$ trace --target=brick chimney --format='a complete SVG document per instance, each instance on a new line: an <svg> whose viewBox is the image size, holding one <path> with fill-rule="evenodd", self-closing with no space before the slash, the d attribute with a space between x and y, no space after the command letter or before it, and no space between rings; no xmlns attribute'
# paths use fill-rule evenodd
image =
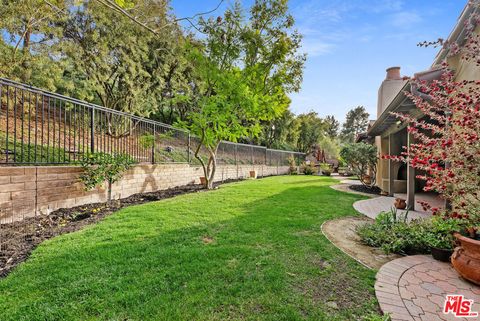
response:
<svg viewBox="0 0 480 321"><path fill-rule="evenodd" d="M386 70L387 74L386 76L386 80L400 80L401 78L400 71L400 67L391 67L387 69Z"/></svg>

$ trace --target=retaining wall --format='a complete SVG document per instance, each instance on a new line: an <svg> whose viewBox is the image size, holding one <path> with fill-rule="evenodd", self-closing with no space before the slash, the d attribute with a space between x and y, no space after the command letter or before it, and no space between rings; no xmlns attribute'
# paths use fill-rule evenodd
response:
<svg viewBox="0 0 480 321"><path fill-rule="evenodd" d="M81 167L66 166L37 166L35 167L0 167L0 223L16 221L36 214L48 214L59 208L68 208L91 203L107 201L107 189L99 188L85 192L83 184L78 178L82 171ZM155 165L137 165L126 172L120 181L114 184L112 188L112 198L117 199L125 198L136 193L149 192L191 184L199 184L203 171L201 167L197 167L186 164L157 164ZM259 177L266 176L288 174L289 166L239 165L218 165L214 181L248 178L250 170L256 170Z"/></svg>

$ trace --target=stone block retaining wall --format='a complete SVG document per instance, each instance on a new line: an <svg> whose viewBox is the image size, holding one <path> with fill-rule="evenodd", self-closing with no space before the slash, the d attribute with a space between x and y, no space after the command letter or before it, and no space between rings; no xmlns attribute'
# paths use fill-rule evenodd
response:
<svg viewBox="0 0 480 321"><path fill-rule="evenodd" d="M67 166L37 166L35 167L0 167L0 222L5 223L19 220L36 214L48 214L59 208L68 208L91 203L107 201L107 189L99 188L85 192L83 184L78 178L82 171L81 167ZM162 164L150 165L136 165L125 173L122 179L112 186L112 198L118 199L127 197L133 194L145 192L151 192L189 184L199 184L203 171L201 167L191 166L187 164ZM258 177L288 174L289 166L239 165L219 165L216 170L215 181L247 178L251 170L257 170Z"/></svg>

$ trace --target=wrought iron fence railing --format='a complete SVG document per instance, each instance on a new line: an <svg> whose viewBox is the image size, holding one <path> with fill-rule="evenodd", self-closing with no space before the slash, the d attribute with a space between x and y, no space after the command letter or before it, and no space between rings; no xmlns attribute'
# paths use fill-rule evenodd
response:
<svg viewBox="0 0 480 321"><path fill-rule="evenodd" d="M87 152L99 152L129 154L137 163L195 163L193 152L196 141L187 130L173 127L169 125L90 103L9 80L0 77L0 164L25 165L61 165L76 164ZM306 155L296 152L268 149L261 146L227 142L223 142L219 146L217 156L219 164L239 164L288 165L288 159L292 157L299 163Z"/></svg>

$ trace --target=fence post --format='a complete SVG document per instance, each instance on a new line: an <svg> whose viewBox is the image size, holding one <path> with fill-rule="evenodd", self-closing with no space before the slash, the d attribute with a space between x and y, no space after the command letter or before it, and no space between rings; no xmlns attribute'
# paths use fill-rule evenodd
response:
<svg viewBox="0 0 480 321"><path fill-rule="evenodd" d="M90 132L91 138L90 147L91 153L94 153L95 151L95 138L94 140L95 132L94 126L95 124L95 109L93 108L91 108L90 127Z"/></svg>
<svg viewBox="0 0 480 321"><path fill-rule="evenodd" d="M156 144L155 146L156 140L156 127L157 126L153 125L153 134L152 151L152 160L151 158L152 164L155 164L155 150Z"/></svg>
<svg viewBox="0 0 480 321"><path fill-rule="evenodd" d="M254 163L253 150L253 146L251 146L251 158L252 170L254 170Z"/></svg>
<svg viewBox="0 0 480 321"><path fill-rule="evenodd" d="M191 162L191 139L190 132L188 132L188 141L187 152L188 154L187 159L189 165Z"/></svg>
<svg viewBox="0 0 480 321"><path fill-rule="evenodd" d="M235 152L234 150L235 160L236 169L237 181L239 178L239 174L238 170L239 172L238 165L238 156L237 158L238 150L238 146L239 145L235 144Z"/></svg>

